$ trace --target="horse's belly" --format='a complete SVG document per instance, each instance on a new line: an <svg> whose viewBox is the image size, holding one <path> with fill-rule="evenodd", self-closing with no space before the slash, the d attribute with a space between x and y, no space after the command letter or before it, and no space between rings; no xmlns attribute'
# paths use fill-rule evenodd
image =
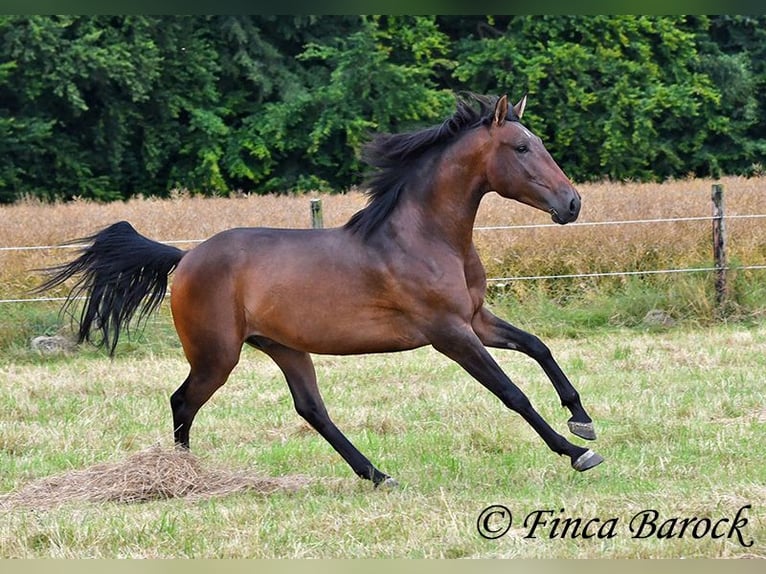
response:
<svg viewBox="0 0 766 574"><path fill-rule="evenodd" d="M355 305L353 300L345 299L332 300L314 296L306 296L301 302L294 299L276 305L251 318L254 334L267 337L291 348L311 353L344 355L407 350L426 345L427 341L417 327L399 310L370 306Z"/></svg>

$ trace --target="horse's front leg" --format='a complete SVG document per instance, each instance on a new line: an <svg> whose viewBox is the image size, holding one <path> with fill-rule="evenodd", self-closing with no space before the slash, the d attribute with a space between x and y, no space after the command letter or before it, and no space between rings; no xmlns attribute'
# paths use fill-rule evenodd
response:
<svg viewBox="0 0 766 574"><path fill-rule="evenodd" d="M561 404L571 412L571 417L568 422L568 427L573 434L588 440L595 440L596 434L592 420L583 407L578 393L553 357L551 351L539 338L512 325L494 315L483 306L474 318L472 326L484 345L495 348L508 349L519 351L533 358L542 368L551 381L561 400Z"/></svg>
<svg viewBox="0 0 766 574"><path fill-rule="evenodd" d="M545 442L552 451L570 457L572 467L579 471L590 469L603 461L602 457L593 451L571 443L553 430L550 426L534 408L524 393L513 383L496 363L469 324L454 324L444 326L432 341L433 347L458 363L471 375L494 394L509 408L518 413L526 420Z"/></svg>

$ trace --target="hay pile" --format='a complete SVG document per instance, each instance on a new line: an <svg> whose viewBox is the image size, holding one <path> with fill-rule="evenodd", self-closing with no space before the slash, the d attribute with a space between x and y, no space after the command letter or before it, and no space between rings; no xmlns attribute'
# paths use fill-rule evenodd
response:
<svg viewBox="0 0 766 574"><path fill-rule="evenodd" d="M156 446L129 456L125 461L99 464L83 470L77 470L35 481L13 492L0 496L0 510L18 507L35 508L50 508L68 503L100 503L107 502L132 503L175 498L202 499L228 495L245 491L267 494L279 491L294 491L308 484L310 479L302 476L264 477L243 471L235 471L216 469L203 469L200 461L189 452Z"/></svg>

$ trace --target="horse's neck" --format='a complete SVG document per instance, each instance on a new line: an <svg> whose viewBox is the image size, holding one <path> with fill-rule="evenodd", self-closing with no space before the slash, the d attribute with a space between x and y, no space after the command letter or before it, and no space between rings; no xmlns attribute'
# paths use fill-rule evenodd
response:
<svg viewBox="0 0 766 574"><path fill-rule="evenodd" d="M481 197L477 197L466 189L461 193L453 187L448 188L434 186L433 189L421 189L416 193L407 194L402 200L388 222L389 232L398 237L408 238L407 243L412 241L435 245L440 243L466 257L472 247L473 226Z"/></svg>
<svg viewBox="0 0 766 574"><path fill-rule="evenodd" d="M409 235L414 239L419 236L428 244L442 243L466 258L473 246L473 228L479 205L487 187L481 143L467 136L437 156L433 156L421 162L419 178L410 180L409 187L402 196L400 203L391 215L391 223L396 234Z"/></svg>
<svg viewBox="0 0 766 574"><path fill-rule="evenodd" d="M454 162L445 162L445 166L430 186L424 188L420 199L422 216L427 229L432 236L437 235L466 255L472 246L473 228L480 203L486 191L484 180L479 173L465 168Z"/></svg>

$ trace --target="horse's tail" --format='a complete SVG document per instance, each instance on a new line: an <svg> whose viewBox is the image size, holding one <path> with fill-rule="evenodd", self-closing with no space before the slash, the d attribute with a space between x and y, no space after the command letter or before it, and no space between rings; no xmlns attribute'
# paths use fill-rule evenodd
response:
<svg viewBox="0 0 766 574"><path fill-rule="evenodd" d="M67 309L75 300L84 296L85 302L79 319L78 342L92 341L91 333L94 329L100 331L101 337L95 344L107 347L111 357L114 352L121 329L128 326L138 310L138 324L159 306L166 293L169 274L174 270L187 251L151 240L141 235L125 220L109 226L95 234L72 242L89 244L80 251L81 255L72 262L44 269L52 276L34 291L41 292L57 286L74 276L80 276L67 297L62 311Z"/></svg>

